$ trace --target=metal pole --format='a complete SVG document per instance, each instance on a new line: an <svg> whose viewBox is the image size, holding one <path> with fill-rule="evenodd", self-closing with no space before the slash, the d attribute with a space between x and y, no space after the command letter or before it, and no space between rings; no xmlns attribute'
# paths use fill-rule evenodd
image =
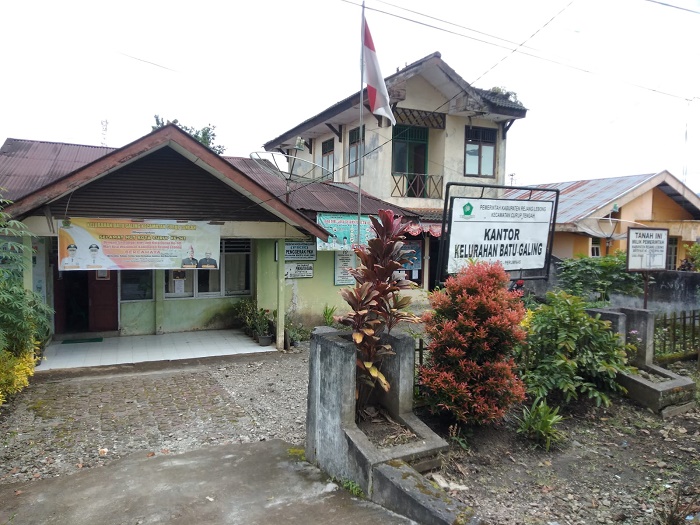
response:
<svg viewBox="0 0 700 525"><path fill-rule="evenodd" d="M357 230L357 236L356 243L360 245L362 205L361 201L363 166L364 149L363 108L364 98L363 94L364 84L364 58L365 36L365 4L363 0L362 7L361 40L361 75L360 90L359 94L360 102L359 146L357 155L356 166L358 177L358 207Z"/></svg>

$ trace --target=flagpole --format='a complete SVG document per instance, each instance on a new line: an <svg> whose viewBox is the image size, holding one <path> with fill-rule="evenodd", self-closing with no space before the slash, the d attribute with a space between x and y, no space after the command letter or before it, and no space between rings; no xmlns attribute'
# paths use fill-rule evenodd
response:
<svg viewBox="0 0 700 525"><path fill-rule="evenodd" d="M363 108L364 99L363 95L364 83L364 72L365 24L365 2L363 0L362 5L361 38L361 59L360 63L361 67L360 98L360 107L359 144L356 167L358 175L358 213L357 236L356 244L360 245L361 221L361 216L362 206L361 202L362 182L361 184L364 168L364 149Z"/></svg>

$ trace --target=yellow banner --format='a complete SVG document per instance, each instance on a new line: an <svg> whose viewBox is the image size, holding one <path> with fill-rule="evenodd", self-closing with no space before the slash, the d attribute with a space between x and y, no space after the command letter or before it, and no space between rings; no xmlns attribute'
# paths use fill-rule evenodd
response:
<svg viewBox="0 0 700 525"><path fill-rule="evenodd" d="M180 222L173 220L156 220L144 222L134 222L128 219L76 218L58 222L59 270L126 269L160 269L193 268L216 269L219 265L220 226L201 221Z"/></svg>

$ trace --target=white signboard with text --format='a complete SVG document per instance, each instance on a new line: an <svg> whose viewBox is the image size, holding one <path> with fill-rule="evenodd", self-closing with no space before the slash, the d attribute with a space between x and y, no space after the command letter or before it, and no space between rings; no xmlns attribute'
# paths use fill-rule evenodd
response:
<svg viewBox="0 0 700 525"><path fill-rule="evenodd" d="M468 198L459 197L453 199L450 228L450 238L448 250L447 271L451 274L468 264L470 259L491 262L500 262L506 271L530 269L541 269L545 267L548 243L551 226L553 205L553 201L512 200Z"/></svg>
<svg viewBox="0 0 700 525"><path fill-rule="evenodd" d="M309 278L313 278L314 263L285 263L285 278L288 279Z"/></svg>
<svg viewBox="0 0 700 525"><path fill-rule="evenodd" d="M355 284L355 280L353 276L348 273L348 270L355 267L356 263L356 254L352 251L347 250L345 251L335 251L335 258L334 285L351 285Z"/></svg>
<svg viewBox="0 0 700 525"><path fill-rule="evenodd" d="M662 270L666 270L666 260L668 241L668 229L638 228L628 228L627 265L628 271L639 271Z"/></svg>

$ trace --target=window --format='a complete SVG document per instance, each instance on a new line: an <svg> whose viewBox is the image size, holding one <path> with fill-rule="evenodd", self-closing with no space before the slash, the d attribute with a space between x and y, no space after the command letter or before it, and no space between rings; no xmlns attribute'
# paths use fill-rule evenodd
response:
<svg viewBox="0 0 700 525"><path fill-rule="evenodd" d="M497 130L488 128L467 127L465 131L465 176L495 177L495 152L497 137Z"/></svg>
<svg viewBox="0 0 700 525"><path fill-rule="evenodd" d="M365 129L363 125L362 130L362 137L360 134L360 128L355 128L349 131L349 162L348 166L349 172L349 176L352 177L363 174L364 138L364 133Z"/></svg>
<svg viewBox="0 0 700 525"><path fill-rule="evenodd" d="M398 125L393 128L392 153L392 173L405 175L405 197L426 197L426 186L428 139L429 130L425 127Z"/></svg>
<svg viewBox="0 0 700 525"><path fill-rule="evenodd" d="M600 238L592 238L591 241L591 257L600 257L601 255L601 243Z"/></svg>
<svg viewBox="0 0 700 525"><path fill-rule="evenodd" d="M666 270L675 270L678 253L678 245L679 237L668 237L668 248L666 260Z"/></svg>
<svg viewBox="0 0 700 525"><path fill-rule="evenodd" d="M169 298L194 297L217 297L250 294L250 263L251 243L249 239L222 239L220 245L219 269L209 269L174 269L165 271L165 296Z"/></svg>
<svg viewBox="0 0 700 525"><path fill-rule="evenodd" d="M153 270L121 270L120 275L121 282L120 293L121 301L153 300Z"/></svg>
<svg viewBox="0 0 700 525"><path fill-rule="evenodd" d="M322 142L322 159L321 166L326 170L332 174L334 170L334 138L326 141ZM325 176L326 172L323 173Z"/></svg>

